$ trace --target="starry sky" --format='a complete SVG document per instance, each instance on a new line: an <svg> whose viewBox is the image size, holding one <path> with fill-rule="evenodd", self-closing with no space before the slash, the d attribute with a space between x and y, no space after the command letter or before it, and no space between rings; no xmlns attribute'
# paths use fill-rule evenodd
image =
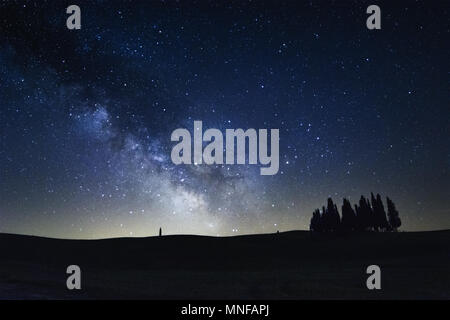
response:
<svg viewBox="0 0 450 320"><path fill-rule="evenodd" d="M450 52L449 1L377 1L382 13L382 30L368 30L366 9L370 1L78 1L1 2L0 12L0 232L18 233L67 238L94 238L156 235L160 226L165 234L232 235L307 229L312 212L331 196L341 205L343 196L353 202L372 191L393 198L403 222L402 229L412 231L450 228L450 117L449 98ZM204 129L278 128L280 132L280 170L275 176L261 176L256 165L174 165L171 160L171 132L177 128L186 128L192 132L194 120L202 120ZM81 30L67 30L66 6L77 3L81 9Z"/></svg>

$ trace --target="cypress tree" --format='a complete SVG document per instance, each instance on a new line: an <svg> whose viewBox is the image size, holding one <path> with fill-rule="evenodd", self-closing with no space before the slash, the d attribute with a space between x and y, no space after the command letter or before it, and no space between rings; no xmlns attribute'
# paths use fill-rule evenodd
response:
<svg viewBox="0 0 450 320"><path fill-rule="evenodd" d="M388 230L389 226L387 219L385 210L380 194L377 194L376 198L377 208L378 226L380 229L385 231Z"/></svg>
<svg viewBox="0 0 450 320"><path fill-rule="evenodd" d="M390 227L391 227L393 231L397 231L397 230L401 225L401 220L399 216L399 213L396 208L395 205L391 199L387 197L387 201L388 215Z"/></svg>
<svg viewBox="0 0 450 320"><path fill-rule="evenodd" d="M355 212L352 207L349 201L345 198L343 200L342 210L342 214L341 225L343 230L348 232L349 231L355 231L357 228L357 218Z"/></svg>
<svg viewBox="0 0 450 320"><path fill-rule="evenodd" d="M371 197L372 213L372 226L374 230L374 231L378 231L379 229L378 209L376 200L373 193L371 191Z"/></svg>
<svg viewBox="0 0 450 320"><path fill-rule="evenodd" d="M313 217L311 218L310 225L310 230L313 232L321 232L321 218L319 209L316 209L313 213Z"/></svg>
<svg viewBox="0 0 450 320"><path fill-rule="evenodd" d="M360 207L356 204L354 205L354 209L356 217L356 227L358 231L362 231L364 230L364 226L363 217L361 213Z"/></svg>
<svg viewBox="0 0 450 320"><path fill-rule="evenodd" d="M337 207L333 202L332 198L328 198L326 211L327 219L328 231L334 232L338 230L340 222L340 218L339 214L337 210Z"/></svg>
<svg viewBox="0 0 450 320"><path fill-rule="evenodd" d="M359 201L359 213L360 217L361 229L364 231L371 230L373 226L372 211L368 201L362 194L361 197Z"/></svg>

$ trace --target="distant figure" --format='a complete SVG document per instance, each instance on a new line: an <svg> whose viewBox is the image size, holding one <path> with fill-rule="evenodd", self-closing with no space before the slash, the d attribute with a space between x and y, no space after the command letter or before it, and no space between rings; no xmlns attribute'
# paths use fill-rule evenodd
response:
<svg viewBox="0 0 450 320"><path fill-rule="evenodd" d="M159 236L162 236L162 229L160 226L159 232Z"/></svg>

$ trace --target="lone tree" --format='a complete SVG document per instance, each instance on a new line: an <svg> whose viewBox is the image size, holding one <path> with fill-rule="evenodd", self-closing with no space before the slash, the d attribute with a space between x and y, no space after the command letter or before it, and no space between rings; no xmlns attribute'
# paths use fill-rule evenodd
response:
<svg viewBox="0 0 450 320"><path fill-rule="evenodd" d="M159 236L162 236L162 229L160 226L159 231Z"/></svg>
<svg viewBox="0 0 450 320"><path fill-rule="evenodd" d="M399 213L396 208L395 205L392 200L388 197L386 199L387 203L388 211L389 224L393 231L397 231L397 230L401 225L401 220L399 217Z"/></svg>

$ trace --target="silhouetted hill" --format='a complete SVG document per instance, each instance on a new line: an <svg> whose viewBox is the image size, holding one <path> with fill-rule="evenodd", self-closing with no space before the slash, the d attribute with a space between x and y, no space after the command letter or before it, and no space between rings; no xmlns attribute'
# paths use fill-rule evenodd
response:
<svg viewBox="0 0 450 320"><path fill-rule="evenodd" d="M450 231L382 233L367 233L347 235L313 235L305 231L293 231L276 234L268 234L227 237L214 237L183 235L141 238L122 238L98 240L66 240L7 234L0 234L0 297L9 298L197 298L203 299L222 298L228 299L255 298L275 299L360 298L396 299L421 298L450 298ZM67 290L65 286L67 265L78 264L82 270L82 291L76 292ZM382 269L382 291L369 291L366 287L366 266L377 263Z"/></svg>

